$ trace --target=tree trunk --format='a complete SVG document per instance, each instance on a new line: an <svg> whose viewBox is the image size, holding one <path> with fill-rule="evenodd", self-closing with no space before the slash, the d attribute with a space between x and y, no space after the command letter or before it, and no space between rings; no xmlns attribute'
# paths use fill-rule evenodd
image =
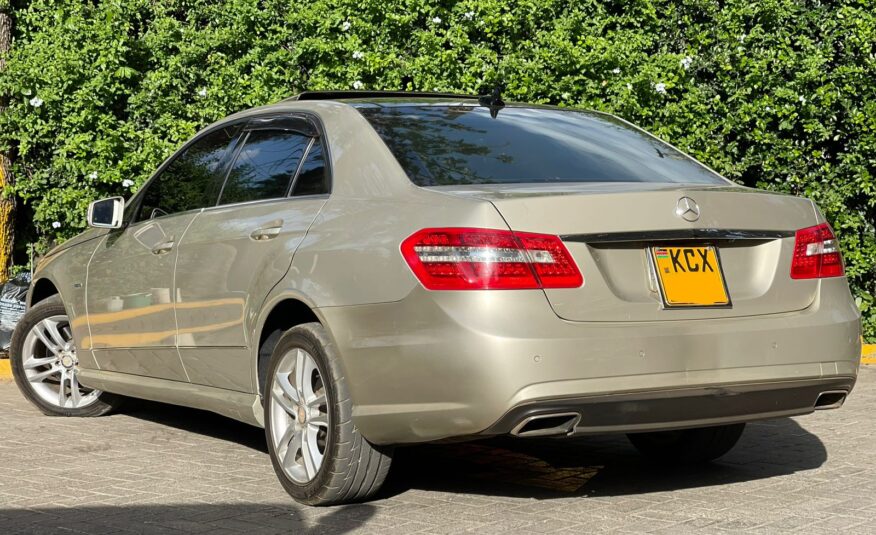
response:
<svg viewBox="0 0 876 535"><path fill-rule="evenodd" d="M15 202L13 197L7 195L3 190L13 182L10 173L11 155L0 151L0 282L8 279L12 260L14 233L14 223L13 214ZM5 56L10 49L12 42L13 20L11 14L6 11L10 8L5 8L0 14L0 72L5 68ZM8 104L7 96L0 96L0 113L4 112Z"/></svg>

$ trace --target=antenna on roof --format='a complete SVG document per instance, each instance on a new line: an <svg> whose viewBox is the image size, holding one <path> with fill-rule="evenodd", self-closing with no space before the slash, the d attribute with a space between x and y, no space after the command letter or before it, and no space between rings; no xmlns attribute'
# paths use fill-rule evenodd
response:
<svg viewBox="0 0 876 535"><path fill-rule="evenodd" d="M499 110L503 108L505 104L501 97L502 84L497 84L492 90L491 94L479 96L478 99L479 104L489 108L491 117L495 119L497 117Z"/></svg>

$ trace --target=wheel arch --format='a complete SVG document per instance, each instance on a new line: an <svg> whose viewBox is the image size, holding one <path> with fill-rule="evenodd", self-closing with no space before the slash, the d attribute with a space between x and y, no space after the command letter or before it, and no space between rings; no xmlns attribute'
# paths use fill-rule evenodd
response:
<svg viewBox="0 0 876 535"><path fill-rule="evenodd" d="M256 392L262 396L271 354L279 339L284 332L298 325L311 322L319 322L325 329L330 330L323 318L311 302L302 296L295 294L282 294L268 301L262 309L263 313L257 325L253 338L255 351L254 360L254 368Z"/></svg>
<svg viewBox="0 0 876 535"><path fill-rule="evenodd" d="M46 277L42 277L33 282L27 298L27 306L28 308L42 301L55 295L60 295L57 285L50 279Z"/></svg>

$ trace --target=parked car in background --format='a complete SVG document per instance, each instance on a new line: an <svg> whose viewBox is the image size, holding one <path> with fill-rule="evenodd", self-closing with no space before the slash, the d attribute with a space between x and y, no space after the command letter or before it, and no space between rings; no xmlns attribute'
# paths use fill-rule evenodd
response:
<svg viewBox="0 0 876 535"><path fill-rule="evenodd" d="M9 279L0 286L0 351L7 352L10 346L12 334L16 325L23 315L26 308L26 298L31 278L30 273L24 272Z"/></svg>
<svg viewBox="0 0 876 535"><path fill-rule="evenodd" d="M12 351L14 375L24 395L48 415L95 416L110 412L125 395L211 410L265 429L271 461L284 488L302 504L329 504L369 498L379 489L389 470L394 445L501 436L538 437L624 432L644 454L663 460L706 461L722 456L738 441L746 422L839 407L855 385L860 353L860 317L848 287L835 235L812 200L739 187L665 142L611 114L505 102L498 93L483 98L444 94L315 92L231 116L206 128L171 156L133 198L96 200L88 211L91 229L49 252L36 267L27 313L15 331Z"/></svg>

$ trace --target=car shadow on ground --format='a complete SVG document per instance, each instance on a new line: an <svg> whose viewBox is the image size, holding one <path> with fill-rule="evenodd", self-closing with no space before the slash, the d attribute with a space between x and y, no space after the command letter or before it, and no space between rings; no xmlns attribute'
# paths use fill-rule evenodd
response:
<svg viewBox="0 0 876 535"><path fill-rule="evenodd" d="M741 440L732 451L716 462L695 466L662 465L645 459L633 448L624 435L610 435L565 439L532 439L498 438L482 442L451 445L426 445L398 449L384 493L390 495L401 493L408 489L428 489L454 492L545 499L574 496L615 496L707 487L774 477L817 468L827 460L827 452L821 440L801 427L795 420L785 418L749 424Z"/></svg>
<svg viewBox="0 0 876 535"><path fill-rule="evenodd" d="M518 439L506 437L468 443L420 445L397 448L390 476L379 496L384 498L399 495L410 489L541 499L575 496L614 496L716 486L730 483L775 477L818 468L827 460L827 452L820 439L789 418L750 423L737 446L718 462L692 467L659 465L642 458L622 434L566 439ZM124 412L133 417L226 441L230 441L267 454L263 430L211 413L145 401L133 401Z"/></svg>
<svg viewBox="0 0 876 535"><path fill-rule="evenodd" d="M290 501L289 505L246 504L101 505L66 508L0 509L0 530L4 533L28 533L39 534L60 532L69 533L147 533L151 534L210 533L243 533L250 535L261 533L307 535L344 534L361 528L377 511L377 507L367 504L358 504L328 508L311 508L294 504Z"/></svg>
<svg viewBox="0 0 876 535"><path fill-rule="evenodd" d="M118 412L138 419L152 422L208 437L230 442L234 442L251 449L268 454L264 430L211 412L144 400L128 398Z"/></svg>

